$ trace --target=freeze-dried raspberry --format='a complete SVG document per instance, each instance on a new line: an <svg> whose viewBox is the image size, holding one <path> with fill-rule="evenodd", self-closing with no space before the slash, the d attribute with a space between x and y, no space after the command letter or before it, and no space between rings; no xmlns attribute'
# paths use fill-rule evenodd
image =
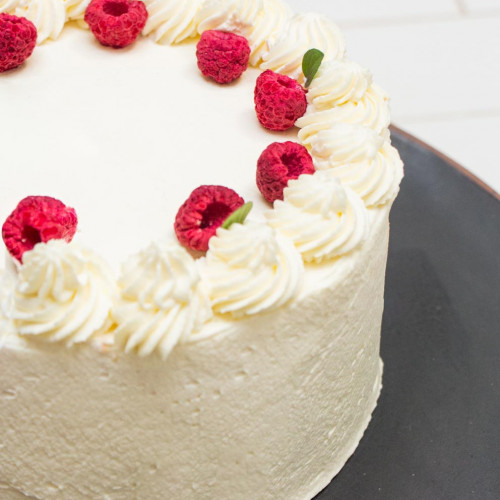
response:
<svg viewBox="0 0 500 500"><path fill-rule="evenodd" d="M261 193L268 202L273 203L276 199L283 200L283 191L290 179L296 179L303 174L313 174L315 171L312 158L306 148L298 143L288 141L283 143L274 143L267 147L261 155L257 164L257 173L256 177L257 185Z"/></svg>
<svg viewBox="0 0 500 500"><path fill-rule="evenodd" d="M2 13L0 16L0 73L20 66L32 53L36 45L37 31L33 23L25 18Z"/></svg>
<svg viewBox="0 0 500 500"><path fill-rule="evenodd" d="M44 242L54 239L62 239L70 242L75 234L77 226L77 216L74 209L66 206L59 200L44 196L29 196L21 201L4 223L2 229L2 236L8 250L12 256L21 262L24 252L32 250L37 243Z"/></svg>
<svg viewBox="0 0 500 500"><path fill-rule="evenodd" d="M181 207L176 216L174 228L178 239L183 245L193 250L202 251L207 251L210 238L215 235L216 231L232 213L244 204L244 200L233 190L222 186L204 185L195 189Z"/></svg>
<svg viewBox="0 0 500 500"><path fill-rule="evenodd" d="M197 55L198 66L203 75L212 79L219 83L229 83L240 77L243 72L247 69L250 53L250 49L247 39L233 33L214 30L208 30L203 33L197 45L196 55Z"/></svg>
<svg viewBox="0 0 500 500"><path fill-rule="evenodd" d="M92 0L86 10L84 18L93 34L102 45L109 46L116 48L122 48L133 43L146 24L148 13L144 3L136 0Z"/></svg>
<svg viewBox="0 0 500 500"><path fill-rule="evenodd" d="M280 131L286 130L294 126L296 120L305 114L307 106L306 92L300 84L295 80L285 75L278 74L268 69L260 75L257 79L254 95L255 109L260 123L266 128L271 130Z"/></svg>

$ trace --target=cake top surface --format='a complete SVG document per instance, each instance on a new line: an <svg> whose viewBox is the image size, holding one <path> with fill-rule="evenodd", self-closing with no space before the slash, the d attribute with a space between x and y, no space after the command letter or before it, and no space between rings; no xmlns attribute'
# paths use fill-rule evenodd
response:
<svg viewBox="0 0 500 500"><path fill-rule="evenodd" d="M270 207L259 193L255 180L256 163L261 152L272 142L297 138L296 130L274 134L260 126L255 115L253 100L255 81L261 71L251 68L234 84L223 87L203 78L196 65L196 42L188 42L176 47L158 45L146 38L129 49L115 51L101 47L88 32L68 25L57 41L37 47L36 55L24 69L1 76L0 108L9 119L0 122L0 134L12 152L4 165L0 193L0 220L4 221L20 199L30 195L49 194L78 209L79 222L78 239L97 251L118 270L118 265L151 242L174 237L173 224L177 210L192 191L201 184L213 184L231 187L246 200L254 202L253 218Z"/></svg>
<svg viewBox="0 0 500 500"><path fill-rule="evenodd" d="M372 232L372 228L394 201L403 172L400 157L389 141L389 98L373 81L371 73L345 57L344 40L335 24L317 13L294 14L283 0L169 0L138 2L145 24L143 34L132 46L119 50L101 46L84 27L83 18L88 3L27 0L0 8L31 19L38 29L38 47L23 67L0 74L0 106L7 119L0 122L0 133L8 147L0 187L0 218L8 221L2 230L9 253L2 287L4 316L17 335L70 344L109 338L115 346L144 355L157 351L165 358L177 343L205 338L219 331L218 324L281 309L322 286L323 277L346 276ZM176 213L190 195L186 220L195 221L196 229L204 228L205 215L220 202L195 204L189 193L202 186L227 186L235 191L235 207L249 201L255 205L248 219L216 231L205 255L189 254L174 237L179 236ZM234 83L220 85L202 76L197 66L209 68L215 50L201 66L198 51L209 37L216 41L232 39L249 58L250 66ZM62 209L64 224L46 210L57 201L31 199L11 212L20 199L47 194L76 209L79 221L75 242L70 242L77 227L72 209ZM125 15L131 0L92 0L109 15L110 26ZM319 58L313 75L302 64L312 49ZM8 30L13 21L3 18Z"/></svg>

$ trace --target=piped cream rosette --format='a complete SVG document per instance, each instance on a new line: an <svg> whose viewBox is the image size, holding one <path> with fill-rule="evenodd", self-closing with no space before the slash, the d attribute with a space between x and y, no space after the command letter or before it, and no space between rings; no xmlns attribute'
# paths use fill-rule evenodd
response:
<svg viewBox="0 0 500 500"><path fill-rule="evenodd" d="M195 261L186 250L175 241L161 244L153 243L145 250L134 256L124 265L119 282L121 298L113 309L112 315L117 325L115 333L116 344L128 352L135 352L143 357L157 351L164 360L177 343L185 341L210 318L212 314L209 302L202 285Z"/></svg>
<svg viewBox="0 0 500 500"><path fill-rule="evenodd" d="M110 312L116 289L115 281L107 265L91 252L76 245L62 240L52 240L47 243L38 243L33 250L25 252L14 287L5 305L5 314L13 323L19 335L54 342L60 341L70 345L85 342L107 331L110 325Z"/></svg>
<svg viewBox="0 0 500 500"><path fill-rule="evenodd" d="M194 37L198 34L197 28L198 28L196 17L204 0L143 0L148 11L148 18L145 26L143 30L143 35L150 35L155 42L165 44L177 44L187 39Z"/></svg>
<svg viewBox="0 0 500 500"><path fill-rule="evenodd" d="M344 57L345 51L345 44L344 39L337 25L323 15L312 13L294 15L284 30L274 43L270 42L269 50L263 57L263 63L259 66L265 70L269 69L296 79L301 83L305 80L302 71L302 62L304 55L309 49L314 48L321 50L325 55L327 59L340 59Z"/></svg>
<svg viewBox="0 0 500 500"><path fill-rule="evenodd" d="M304 145L312 136L336 123L346 123L364 126L370 128L380 135L387 137L390 120L389 98L381 88L372 82L372 77L369 71L357 64L347 60L323 62L317 75L310 85L307 96L308 104L306 114L297 121L296 125L300 128L299 138Z"/></svg>
<svg viewBox="0 0 500 500"><path fill-rule="evenodd" d="M330 171L318 171L312 175L304 174L297 179L289 181L288 186L284 191L284 200L275 201L273 210L269 210L265 214L268 224L293 242L295 246L306 262L318 262L347 254L359 247L365 239L367 234L367 220L365 207L361 199L352 191L344 188Z"/></svg>
<svg viewBox="0 0 500 500"><path fill-rule="evenodd" d="M200 268L203 279L207 284L210 298L214 312L239 317L267 312L277 308L291 300L299 292L303 278L303 261L291 241L264 224L249 221L244 224L234 224L228 229L219 228L215 236L211 238L205 260L201 263Z"/></svg>
<svg viewBox="0 0 500 500"><path fill-rule="evenodd" d="M369 128L353 125L340 123L331 125L329 129L323 130L312 136L305 143L311 152L316 170L330 170L332 174L340 179L344 186L349 187L359 195L368 207L380 205L394 199L398 192L403 173L403 164L397 150L386 140Z"/></svg>

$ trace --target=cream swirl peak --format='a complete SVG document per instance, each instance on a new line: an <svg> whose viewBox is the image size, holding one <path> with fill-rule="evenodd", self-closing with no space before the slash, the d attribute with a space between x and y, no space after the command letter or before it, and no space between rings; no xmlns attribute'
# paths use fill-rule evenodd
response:
<svg viewBox="0 0 500 500"><path fill-rule="evenodd" d="M7 13L14 11L15 9L19 4L19 0L0 0L0 13L8 12Z"/></svg>
<svg viewBox="0 0 500 500"><path fill-rule="evenodd" d="M178 342L187 340L191 334L202 326L211 316L210 304L204 292L195 262L188 252L177 243L173 241L161 244L152 243L147 249L132 257L124 266L119 282L121 290L121 299L112 312L113 317L118 326L115 335L118 344L127 352L135 351L142 356L148 355L157 350L164 360Z"/></svg>
<svg viewBox="0 0 500 500"><path fill-rule="evenodd" d="M375 158L375 156L383 143L383 138L379 136L376 132L366 127L342 123L334 123L329 129L320 131L303 142L310 149L316 167L323 170L341 165Z"/></svg>
<svg viewBox="0 0 500 500"><path fill-rule="evenodd" d="M345 43L342 35L336 24L320 14L307 13L294 15L288 25L275 42L270 45L269 50L263 57L262 69L270 69L279 73L285 74L302 82L304 78L302 72L302 61L305 53L312 48L316 48L325 53L326 59L341 59L345 53Z"/></svg>
<svg viewBox="0 0 500 500"><path fill-rule="evenodd" d="M372 82L372 77L370 71L353 62L345 60L333 60L322 64L317 75L309 87L307 98L309 103L314 105L315 109L320 110L328 109L345 103L349 101L357 102L363 97Z"/></svg>
<svg viewBox="0 0 500 500"><path fill-rule="evenodd" d="M276 40L277 36L283 32L292 17L293 12L289 6L282 0L263 0L263 4L262 9L256 22L252 27L251 31L248 35L248 39L251 49L250 64L257 67L261 61L264 54L267 53L269 46L273 44Z"/></svg>
<svg viewBox="0 0 500 500"><path fill-rule="evenodd" d="M83 21L86 9L91 1L89 0L63 0L64 5L66 9L67 15L67 21ZM81 24L86 26L86 22Z"/></svg>
<svg viewBox="0 0 500 500"><path fill-rule="evenodd" d="M302 259L291 242L264 224L253 222L247 222L243 224L233 224L228 230L219 228L215 237L210 240L209 249L205 260L200 265L203 279L207 282L214 312L222 314L229 313L234 316L252 315L272 310L286 303L296 295L302 283L303 273Z"/></svg>
<svg viewBox="0 0 500 500"><path fill-rule="evenodd" d="M144 0L148 13L148 18L142 34L146 35L150 35L155 42L169 44L176 44L197 35L197 25L195 18L204 0L184 0L181 2L177 0Z"/></svg>
<svg viewBox="0 0 500 500"><path fill-rule="evenodd" d="M19 334L52 342L62 341L69 345L84 342L97 335L106 331L110 324L109 315L115 291L114 279L107 267L97 256L73 243L69 244L61 240L52 240L47 243L38 243L33 250L24 254L14 289L9 298L5 307L7 319L12 320Z"/></svg>
<svg viewBox="0 0 500 500"><path fill-rule="evenodd" d="M292 240L306 262L319 262L323 260L347 254L361 245L367 235L367 220L365 207L359 197L349 189L344 189L337 178L328 171L318 171L312 175L301 175L298 179L289 181L288 187L284 191L284 201L277 200L274 204L274 209L265 213L269 225L281 233L287 238Z"/></svg>
<svg viewBox="0 0 500 500"><path fill-rule="evenodd" d="M311 141L311 137L320 131L329 129L334 123L343 123L355 125L360 125L372 129L378 134L385 138L389 135L388 128L390 124L390 116L389 99L383 90L373 83L368 89L361 99L357 101L349 101L341 105L322 110L318 110L314 104L309 105L305 115L297 120L296 124L300 129L298 137L305 145Z"/></svg>
<svg viewBox="0 0 500 500"><path fill-rule="evenodd" d="M198 25L198 31L200 34L207 30L216 30L229 31L247 37L252 30L256 23L263 6L263 0L205 0L202 5L196 17L196 21Z"/></svg>
<svg viewBox="0 0 500 500"><path fill-rule="evenodd" d="M37 27L37 44L41 44L48 39L57 39L61 33L67 20L66 6L63 0L20 0L18 7L14 10L17 16L28 18Z"/></svg>

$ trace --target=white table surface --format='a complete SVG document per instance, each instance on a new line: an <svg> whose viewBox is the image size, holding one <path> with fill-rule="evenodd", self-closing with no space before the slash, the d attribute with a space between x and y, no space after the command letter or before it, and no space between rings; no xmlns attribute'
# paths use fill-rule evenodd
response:
<svg viewBox="0 0 500 500"><path fill-rule="evenodd" d="M423 140L461 164L500 193L500 72L500 0L287 0L298 11L314 11L326 14L340 26L346 38L348 57L370 69L376 81L388 91L392 99L392 120L394 124Z"/></svg>

